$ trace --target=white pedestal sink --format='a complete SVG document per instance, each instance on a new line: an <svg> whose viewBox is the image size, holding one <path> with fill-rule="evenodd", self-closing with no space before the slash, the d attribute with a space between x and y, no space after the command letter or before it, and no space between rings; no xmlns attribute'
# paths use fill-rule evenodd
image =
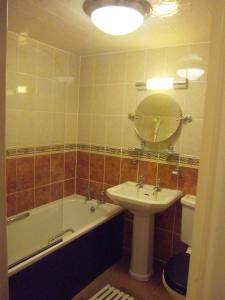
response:
<svg viewBox="0 0 225 300"><path fill-rule="evenodd" d="M145 185L141 188L137 186L137 183L131 182L126 182L108 189L107 194L115 203L127 209L134 214L133 230L132 253L131 264L129 273L132 277L142 281L147 281L153 273L154 225L154 214L165 210L181 197L182 193L181 191L168 189L162 189L159 191L155 191L153 186L149 185Z"/></svg>

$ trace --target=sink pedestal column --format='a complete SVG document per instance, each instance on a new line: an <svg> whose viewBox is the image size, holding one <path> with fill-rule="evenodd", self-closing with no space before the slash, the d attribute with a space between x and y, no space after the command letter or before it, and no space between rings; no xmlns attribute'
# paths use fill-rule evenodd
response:
<svg viewBox="0 0 225 300"><path fill-rule="evenodd" d="M153 254L154 232L154 215L146 216L142 214L137 214L135 211L134 215L133 228L132 252L131 264L129 272L132 277L138 280L143 281L148 281L153 273Z"/></svg>

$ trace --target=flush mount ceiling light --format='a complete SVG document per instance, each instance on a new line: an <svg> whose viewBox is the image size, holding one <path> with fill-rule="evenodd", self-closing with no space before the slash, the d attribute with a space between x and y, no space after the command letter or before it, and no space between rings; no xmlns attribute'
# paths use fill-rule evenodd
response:
<svg viewBox="0 0 225 300"><path fill-rule="evenodd" d="M178 12L178 5L176 0L162 0L152 5L153 11L153 15L159 17L166 17L174 15Z"/></svg>
<svg viewBox="0 0 225 300"><path fill-rule="evenodd" d="M96 27L102 31L108 34L115 35L124 35L132 32L138 29L143 23L145 18L150 14L151 8L150 3L146 0L85 0L83 7L85 13L89 16Z"/></svg>

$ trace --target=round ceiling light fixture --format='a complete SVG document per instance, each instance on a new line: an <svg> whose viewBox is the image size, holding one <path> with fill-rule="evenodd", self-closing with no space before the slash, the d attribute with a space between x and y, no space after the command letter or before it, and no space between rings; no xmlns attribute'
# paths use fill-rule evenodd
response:
<svg viewBox="0 0 225 300"><path fill-rule="evenodd" d="M151 7L150 3L146 0L85 0L83 6L85 13L89 16L96 27L102 31L108 34L115 35L124 35L132 32L138 29L143 23L145 18L150 15Z"/></svg>

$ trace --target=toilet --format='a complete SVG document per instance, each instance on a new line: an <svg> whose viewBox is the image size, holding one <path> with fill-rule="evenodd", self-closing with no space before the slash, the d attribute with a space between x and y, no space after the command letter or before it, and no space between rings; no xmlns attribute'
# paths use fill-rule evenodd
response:
<svg viewBox="0 0 225 300"><path fill-rule="evenodd" d="M196 197L191 195L186 195L181 199L182 209L182 215L181 238L182 241L189 246L188 250L186 252L180 253L172 257L167 263L164 269L162 276L162 280L165 287L173 300L186 300L187 283L188 277L189 265L191 250L190 245L191 247L192 232L194 213L195 208L196 204Z"/></svg>

